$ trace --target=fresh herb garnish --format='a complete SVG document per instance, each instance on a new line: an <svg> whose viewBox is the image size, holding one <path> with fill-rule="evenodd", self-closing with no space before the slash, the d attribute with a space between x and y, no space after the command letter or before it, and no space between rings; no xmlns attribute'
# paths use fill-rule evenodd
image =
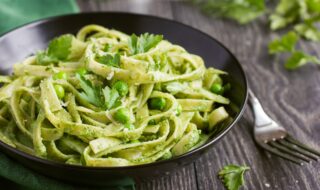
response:
<svg viewBox="0 0 320 190"><path fill-rule="evenodd" d="M79 80L81 88L82 88L83 92L80 93L81 97L86 100L90 103L98 107L104 107L104 101L102 95L102 91L101 87L93 85L90 80L85 79L84 76L79 75L81 74L76 73L76 78Z"/></svg>
<svg viewBox="0 0 320 190"><path fill-rule="evenodd" d="M63 35L57 38L54 38L49 44L47 52L48 56L56 58L60 60L66 60L68 57L71 51L72 44L73 36L69 34L65 34L67 35Z"/></svg>
<svg viewBox="0 0 320 190"><path fill-rule="evenodd" d="M103 93L105 102L104 106L108 109L110 109L114 107L117 101L120 96L118 91L114 88L111 88L111 89L107 86L103 89Z"/></svg>
<svg viewBox="0 0 320 190"><path fill-rule="evenodd" d="M220 180L221 178L225 186L228 190L238 190L244 183L244 175L245 171L250 169L250 168L246 166L228 165L221 170L220 170L219 174Z"/></svg>
<svg viewBox="0 0 320 190"><path fill-rule="evenodd" d="M45 65L51 64L52 63L56 63L60 61L64 61L79 58L82 54L86 46L86 44L76 39L73 35L69 34L66 34L59 37L55 38L49 43L48 48L46 51L38 53L36 59L38 64Z"/></svg>
<svg viewBox="0 0 320 190"><path fill-rule="evenodd" d="M129 40L129 49L132 55L138 54L140 53L144 53L148 51L152 48L156 46L163 38L163 36L161 35L157 35L146 33L143 34L139 36L139 37L134 34L132 34L130 39Z"/></svg>
<svg viewBox="0 0 320 190"><path fill-rule="evenodd" d="M97 85L93 85L91 81L86 79L85 78L84 76L79 74L80 73L76 73L76 78L79 80L81 89L84 91L80 93L80 94L82 98L86 100L90 103L94 105L103 109L109 109L117 107L121 105L123 103L120 101L121 93L124 95L122 91L124 89L118 89L115 87L109 88L111 87L105 86L103 89L102 87Z"/></svg>
<svg viewBox="0 0 320 190"><path fill-rule="evenodd" d="M96 61L102 64L114 67L119 67L120 65L120 54L117 53L113 56L109 54L102 56L98 56L96 57Z"/></svg>

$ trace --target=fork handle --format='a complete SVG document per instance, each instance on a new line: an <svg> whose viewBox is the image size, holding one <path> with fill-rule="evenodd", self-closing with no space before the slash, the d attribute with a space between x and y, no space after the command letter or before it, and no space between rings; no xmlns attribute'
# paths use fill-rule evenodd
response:
<svg viewBox="0 0 320 190"><path fill-rule="evenodd" d="M273 122L273 120L266 114L261 105L261 104L254 94L251 90L252 89L248 88L249 98L249 102L253 111L255 122L255 127L263 126L269 124Z"/></svg>

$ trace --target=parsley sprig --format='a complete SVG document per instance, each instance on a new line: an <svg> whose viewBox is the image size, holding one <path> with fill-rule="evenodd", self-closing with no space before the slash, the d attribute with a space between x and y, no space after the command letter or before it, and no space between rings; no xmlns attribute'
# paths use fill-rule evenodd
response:
<svg viewBox="0 0 320 190"><path fill-rule="evenodd" d="M215 16L234 20L241 24L245 24L250 22L257 18L263 14L265 10L265 5L264 0L240 0L242 1L236 0L192 0L192 2L200 6L205 13Z"/></svg>
<svg viewBox="0 0 320 190"><path fill-rule="evenodd" d="M49 43L48 48L46 51L42 51L37 54L36 59L38 64L43 65L47 65L56 63L60 61L65 61L69 60L78 59L82 54L86 46L86 44L75 38L73 35L69 34L65 34L55 38Z"/></svg>
<svg viewBox="0 0 320 190"><path fill-rule="evenodd" d="M246 166L228 165L221 170L220 171L218 175L219 175L220 179L222 179L222 181L227 189L230 190L238 190L243 184L244 186L244 175L245 171L249 170L250 168Z"/></svg>
<svg viewBox="0 0 320 190"><path fill-rule="evenodd" d="M320 41L320 31L316 24L320 22L320 0L279 0L277 4L273 10L267 11L266 6L266 0L190 0L199 5L207 13L217 16L234 20L241 24L246 24L256 19L261 15L268 14L270 23L270 30L275 31L281 29L289 30L289 32L280 38L270 42L269 45L269 53L282 55L284 53L289 55L285 63L285 68L290 69L296 69L307 63L314 63L319 64L319 59L300 50L296 50L296 43L298 43L301 38L312 41Z"/></svg>
<svg viewBox="0 0 320 190"><path fill-rule="evenodd" d="M90 103L98 107L104 107L104 104L105 102L102 95L102 90L101 86L94 86L90 80L85 79L85 77L80 75L81 74L76 73L76 77L79 81L80 87L82 88L83 92L80 93L81 97L86 100Z"/></svg>
<svg viewBox="0 0 320 190"><path fill-rule="evenodd" d="M291 54L288 58L285 63L285 68L292 70L300 67L308 63L320 64L320 60L316 57L308 54L296 49L296 44L299 39L299 37L295 32L291 31L290 32L284 35L280 38L273 41L269 43L269 52L270 54L283 53Z"/></svg>
<svg viewBox="0 0 320 190"><path fill-rule="evenodd" d="M119 53L117 53L113 56L110 54L109 54L102 56L98 56L96 57L96 61L102 64L114 67L120 67L120 61L121 57Z"/></svg>
<svg viewBox="0 0 320 190"><path fill-rule="evenodd" d="M121 89L118 89L117 86L113 85L111 89L108 85L103 88L102 87L98 85L94 85L90 80L88 80L83 76L77 73L76 72L76 77L79 81L80 86L82 90L82 92L80 92L80 96L87 101L92 104L103 109L110 109L118 106L121 105L120 97L125 94L121 94ZM126 82L120 81L124 84Z"/></svg>
<svg viewBox="0 0 320 190"><path fill-rule="evenodd" d="M132 34L130 39L129 40L129 49L131 54L134 55L136 54L148 52L151 48L155 47L163 38L163 36L161 35L157 35L146 33L143 34L137 37L135 34Z"/></svg>

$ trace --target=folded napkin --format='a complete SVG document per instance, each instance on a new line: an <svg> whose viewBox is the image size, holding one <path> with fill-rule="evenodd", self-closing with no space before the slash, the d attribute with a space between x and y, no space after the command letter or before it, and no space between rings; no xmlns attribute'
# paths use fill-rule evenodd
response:
<svg viewBox="0 0 320 190"><path fill-rule="evenodd" d="M134 181L130 178L125 178L119 181L115 181L111 184L106 185L106 187L91 187L77 186L59 181L45 176L28 169L0 152L0 188L3 182L12 186L11 189L54 190L81 190L88 189L119 190L134 189ZM74 0L0 0L0 35L20 25L39 19L63 14L79 12L79 8Z"/></svg>
<svg viewBox="0 0 320 190"><path fill-rule="evenodd" d="M0 0L0 34L1 34L20 25L39 19L63 14L79 12L79 8L74 0Z"/></svg>
<svg viewBox="0 0 320 190"><path fill-rule="evenodd" d="M134 189L134 181L130 178L124 178L118 181L114 181L110 184L104 187L93 187L85 186L81 185L81 187L63 182L50 178L28 169L0 152L0 176L15 183L14 187L21 189L40 190L84 190L88 189L107 190L130 190Z"/></svg>

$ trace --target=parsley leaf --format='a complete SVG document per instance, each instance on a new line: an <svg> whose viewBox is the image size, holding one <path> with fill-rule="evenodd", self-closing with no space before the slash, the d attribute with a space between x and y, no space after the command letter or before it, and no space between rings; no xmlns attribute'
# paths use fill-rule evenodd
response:
<svg viewBox="0 0 320 190"><path fill-rule="evenodd" d="M48 65L52 63L56 63L60 61L57 58L48 56L46 52L41 51L37 53L36 56L36 62L39 64L44 65Z"/></svg>
<svg viewBox="0 0 320 190"><path fill-rule="evenodd" d="M298 1L299 0L280 0L280 1L277 5L274 13L270 15L269 20L270 18L270 28L273 30L275 30L283 28L292 23L298 20L300 15L300 5Z"/></svg>
<svg viewBox="0 0 320 190"><path fill-rule="evenodd" d="M268 46L269 52L271 54L273 54L281 52L290 52L294 51L296 44L299 38L295 32L290 32L288 33L280 38L281 39L275 39L274 41L270 42Z"/></svg>
<svg viewBox="0 0 320 190"><path fill-rule="evenodd" d="M320 32L313 24L305 23L301 23L303 24L299 24L294 27L295 31L300 35L309 40L316 41L320 41Z"/></svg>
<svg viewBox="0 0 320 190"><path fill-rule="evenodd" d="M285 68L291 70L298 68L308 63L320 64L320 60L314 56L308 55L300 51L295 51L287 60L285 64Z"/></svg>
<svg viewBox="0 0 320 190"><path fill-rule="evenodd" d="M98 56L96 57L96 61L102 64L110 66L117 67L119 68L120 62L120 54L117 53L113 56L109 54L102 56Z"/></svg>
<svg viewBox="0 0 320 190"><path fill-rule="evenodd" d="M48 56L56 58L60 60L65 60L67 59L69 54L70 54L70 50L72 46L72 41L74 37L70 34L67 34L53 39L49 44L47 52L48 52Z"/></svg>
<svg viewBox="0 0 320 190"><path fill-rule="evenodd" d="M205 13L215 16L234 20L241 24L245 24L255 19L264 13L265 9L265 4L264 0L209 0L205 1L199 0L193 0L193 2L199 5Z"/></svg>
<svg viewBox="0 0 320 190"><path fill-rule="evenodd" d="M228 190L238 190L244 183L244 177L243 177L246 170L249 170L250 168L246 166L228 165L229 166L225 166L222 170L220 170L219 174L220 180L221 178L225 186Z"/></svg>
<svg viewBox="0 0 320 190"><path fill-rule="evenodd" d="M105 107L108 109L110 109L115 106L115 105L117 101L120 96L119 97L119 92L115 89L113 88L111 89L107 86L103 89L103 93L105 101Z"/></svg>
<svg viewBox="0 0 320 190"><path fill-rule="evenodd" d="M103 107L104 105L104 100L103 102L101 91L102 93L101 87L94 86L91 82L92 81L87 80L82 76L80 74L76 73L76 78L79 80L81 88L83 89L83 92L80 93L80 96L86 100L90 103L98 107Z"/></svg>
<svg viewBox="0 0 320 190"><path fill-rule="evenodd" d="M143 34L139 36L139 37L134 34L132 34L130 39L129 40L129 49L132 55L138 54L140 53L144 53L148 51L152 48L156 46L161 40L162 42L163 36L161 35L157 35L146 33Z"/></svg>
<svg viewBox="0 0 320 190"><path fill-rule="evenodd" d="M66 34L55 38L51 41L50 42L46 51L38 53L36 59L37 59L37 63L43 65L47 65L52 63L56 63L60 61L65 61L79 58L83 55L83 51L84 51L86 47L86 43L76 39L73 35L69 34Z"/></svg>

